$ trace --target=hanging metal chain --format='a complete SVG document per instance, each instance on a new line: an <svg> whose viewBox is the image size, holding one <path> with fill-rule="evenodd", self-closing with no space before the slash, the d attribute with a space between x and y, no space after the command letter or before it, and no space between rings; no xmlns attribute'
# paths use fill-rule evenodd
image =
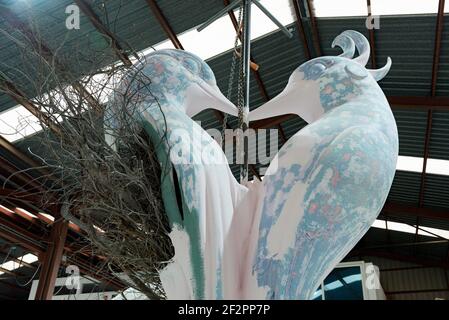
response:
<svg viewBox="0 0 449 320"><path fill-rule="evenodd" d="M228 100L231 100L232 93L234 84L235 70L237 63L237 59L239 59L239 67L241 67L242 61L242 55L238 53L238 45L240 37L239 38L240 33L239 29L242 23L243 11L243 1L240 6L238 20L238 29L236 30L236 34L234 43L234 47L231 65L230 75L228 81L227 93L226 96ZM224 149L225 137L225 132L227 125L228 114L224 113L222 132L222 145ZM240 90L241 72L239 74L239 81L238 90ZM240 102L239 93L238 98L237 105L238 103L238 109L240 110L239 106Z"/></svg>
<svg viewBox="0 0 449 320"><path fill-rule="evenodd" d="M248 109L248 101L247 101L249 93L247 87L249 79L249 64L248 57L249 45L250 15L251 9L250 11L251 1L249 0L242 0L242 14L243 26L241 36L242 47L240 54L239 74L238 91L238 99L237 103L238 113L238 120L237 145L236 156L239 161L244 161L240 166L240 183L244 184L248 182L248 137L247 135L248 123L247 119L249 110Z"/></svg>

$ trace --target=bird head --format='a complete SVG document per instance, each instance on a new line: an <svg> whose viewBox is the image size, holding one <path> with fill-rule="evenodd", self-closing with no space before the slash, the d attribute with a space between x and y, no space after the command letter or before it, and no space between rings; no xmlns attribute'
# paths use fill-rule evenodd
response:
<svg viewBox="0 0 449 320"><path fill-rule="evenodd" d="M144 84L153 97L157 98L160 104L163 104L171 108L176 107L180 107L188 116L192 117L205 109L211 108L234 115L237 115L237 108L222 94L217 85L215 77L210 67L199 57L191 53L181 50L167 49L169 50L159 50L146 56L141 63L136 66L140 73L147 77L149 81ZM143 91L139 87L137 91Z"/></svg>
<svg viewBox="0 0 449 320"><path fill-rule="evenodd" d="M370 48L368 40L359 32L348 30L337 36L332 44L332 47L339 46L344 50L340 56L327 56L315 58L304 63L295 70L290 77L287 85L283 91L273 99L250 113L250 120L252 121L288 113L297 114L307 122L312 122L320 117L326 112L358 97L364 96L367 92L380 89L376 82L384 77L388 72L391 66L391 61L389 57L386 65L382 68L377 70L371 70L364 68L370 56ZM352 59L356 48L359 53L357 57Z"/></svg>

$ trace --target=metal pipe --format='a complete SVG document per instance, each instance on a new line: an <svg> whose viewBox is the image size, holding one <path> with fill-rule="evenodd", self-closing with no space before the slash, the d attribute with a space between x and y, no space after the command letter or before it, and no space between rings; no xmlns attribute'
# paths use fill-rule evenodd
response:
<svg viewBox="0 0 449 320"><path fill-rule="evenodd" d="M243 164L240 171L240 179L241 183L246 183L248 180L248 141L247 130L249 126L249 122L248 118L249 112L250 78L250 59L251 41L250 37L251 31L251 0L243 0L243 87L243 107L241 111L241 122L240 126L242 133L239 143L241 143L243 137Z"/></svg>
<svg viewBox="0 0 449 320"><path fill-rule="evenodd" d="M288 38L292 38L293 36L293 34L283 25L257 0L252 0L255 5L270 19L274 22L273 23L277 25L281 30Z"/></svg>
<svg viewBox="0 0 449 320"><path fill-rule="evenodd" d="M241 0L237 0L225 7L221 10L215 14L205 22L199 27L197 29L198 33L199 32L205 29L205 28L224 15L228 12L234 9L238 6L240 5ZM250 1L249 1L250 3L252 2Z"/></svg>

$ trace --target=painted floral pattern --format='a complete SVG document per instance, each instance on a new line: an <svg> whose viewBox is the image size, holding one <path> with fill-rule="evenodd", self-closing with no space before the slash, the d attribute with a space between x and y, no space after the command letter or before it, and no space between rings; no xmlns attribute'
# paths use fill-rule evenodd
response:
<svg viewBox="0 0 449 320"><path fill-rule="evenodd" d="M280 150L275 158L276 168L271 164L263 181L264 194L256 237L256 246L250 272L265 296L256 298L277 299L310 299L320 282L363 236L379 213L387 197L394 175L398 151L398 141L396 125L386 98L374 79L365 68L350 59L341 57L320 57L307 62L294 71L318 85L319 99L324 115L295 134ZM205 131L186 114L185 102L188 98L188 88L194 84L205 82L216 88L214 75L205 62L190 53L177 50L161 50L148 55L143 63L135 67L138 71L127 75L122 82L122 88L133 87L132 94L123 95L139 107L130 111L130 116L135 117L149 133L154 144L162 146L161 163L175 169L182 194L182 209L186 215L183 220L168 211L171 221L187 231L191 245L190 257L193 276L189 298L223 298L222 248L233 214L233 207L224 202L231 200L232 186L236 184L222 150ZM120 123L114 116L114 107L124 103L110 104L105 121L119 127ZM211 145L210 153L205 158L201 148ZM216 201L214 210L207 211L208 201ZM206 162L221 159L222 164L214 166ZM208 199L205 194L214 194L215 198ZM200 140L188 140L193 136L199 136ZM243 195L247 190L238 184ZM114 97L119 102L124 97Z"/></svg>
<svg viewBox="0 0 449 320"><path fill-rule="evenodd" d="M305 79L317 81L320 88L320 100L325 113L322 118L306 127L289 140L277 155L279 168L264 178L266 193L261 216L258 245L252 272L256 274L259 287L268 288L266 299L310 299L320 283L332 269L353 247L370 227L382 208L388 194L394 175L398 151L398 142L396 125L389 106L383 93L375 81L363 67L348 59L337 57L323 57L309 61L294 72L303 72ZM275 230L274 225L290 210L285 204L298 196L296 212L303 214L295 227L293 241L281 252L269 252L269 236L282 238L284 230ZM314 140L305 162L298 163L296 158L305 138Z"/></svg>

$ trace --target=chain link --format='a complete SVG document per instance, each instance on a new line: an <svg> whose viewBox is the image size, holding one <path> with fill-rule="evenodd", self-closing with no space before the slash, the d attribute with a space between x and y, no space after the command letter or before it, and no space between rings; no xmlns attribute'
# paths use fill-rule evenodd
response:
<svg viewBox="0 0 449 320"><path fill-rule="evenodd" d="M239 57L237 50L238 48L240 26L241 28L243 13L243 1L239 10L238 22L234 44L234 48L233 53L231 65L230 75L228 81L227 95L226 96L228 100L231 100L233 89L235 73L235 69L237 62L237 58L239 58L239 65L240 69L243 67L242 63L243 59L241 53ZM238 94L237 101L237 105L239 112L243 105L240 100L240 96L242 77L242 71L240 70L239 75ZM224 113L222 132L222 145L224 149L225 131L227 126L228 114Z"/></svg>

